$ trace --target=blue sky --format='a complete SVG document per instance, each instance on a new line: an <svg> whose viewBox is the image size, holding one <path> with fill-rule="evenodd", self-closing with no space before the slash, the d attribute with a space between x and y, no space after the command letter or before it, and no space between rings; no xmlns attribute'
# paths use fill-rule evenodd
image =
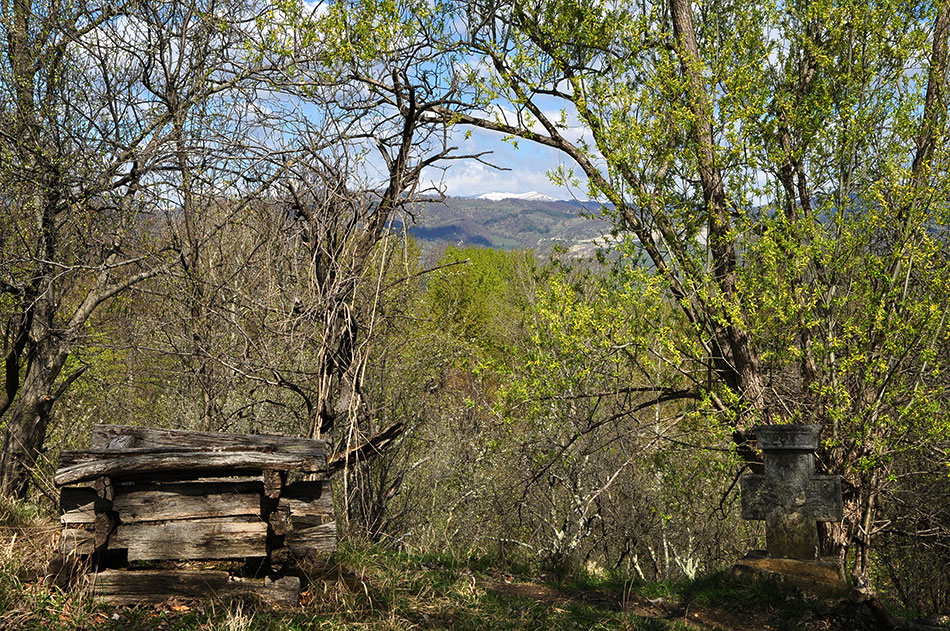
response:
<svg viewBox="0 0 950 631"><path fill-rule="evenodd" d="M557 199L587 199L586 186L570 189L553 184L547 174L562 165L573 169L577 176L580 172L573 160L554 149L525 140L519 140L517 149L508 142L504 142L502 134L475 128L459 126L454 130L452 144L459 146L459 153L473 154L490 150L492 154L484 158L493 164L510 169L505 171L497 170L473 160L451 161L444 173L431 168L423 179L438 183L440 179L447 195L456 196L475 196L490 192L521 193L535 191ZM578 137L584 134L578 128L572 127Z"/></svg>

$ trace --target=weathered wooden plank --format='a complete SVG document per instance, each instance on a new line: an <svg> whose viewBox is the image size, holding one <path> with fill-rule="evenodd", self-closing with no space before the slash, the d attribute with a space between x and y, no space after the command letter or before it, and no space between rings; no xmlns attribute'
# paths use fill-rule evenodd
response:
<svg viewBox="0 0 950 631"><path fill-rule="evenodd" d="M292 529L289 510L279 506L269 514L268 519L270 530L274 535L283 536Z"/></svg>
<svg viewBox="0 0 950 631"><path fill-rule="evenodd" d="M292 516L325 516L333 514L333 505L331 484L330 480L318 480L316 481L302 481L291 484L285 487L280 499L279 505L287 507Z"/></svg>
<svg viewBox="0 0 950 631"><path fill-rule="evenodd" d="M66 526L84 524L90 524L94 523L97 510L96 504L92 503L88 503L77 508L63 513L60 516L61 523Z"/></svg>
<svg viewBox="0 0 950 631"><path fill-rule="evenodd" d="M122 493L140 485L153 483L162 484L201 483L214 483L237 484L246 482L262 484L261 472L249 471L242 475L225 475L226 471L219 474L212 472L204 473L191 471L172 471L168 472L155 472L140 474L129 474L116 479L116 493Z"/></svg>
<svg viewBox="0 0 950 631"><path fill-rule="evenodd" d="M108 502L111 502L113 497L115 496L115 488L112 483L112 478L106 476L102 476L92 480L92 487L97 495Z"/></svg>
<svg viewBox="0 0 950 631"><path fill-rule="evenodd" d="M131 605L141 603L160 603L172 598L199 599L225 599L252 595L279 606L293 606L297 604L300 590L300 579L296 577L284 577L274 580L268 578L260 579L231 578L227 572L210 570L110 570L89 577L90 588L94 596L103 601L118 605Z"/></svg>
<svg viewBox="0 0 950 631"><path fill-rule="evenodd" d="M134 436L126 434L115 436L104 445L101 446L93 444L94 448L98 447L115 450L120 449L125 449L138 447L145 445L140 445L140 441Z"/></svg>
<svg viewBox="0 0 950 631"><path fill-rule="evenodd" d="M286 486L285 490L282 496L291 499L295 499L311 501L332 501L332 490L331 481L326 479L314 480L298 481Z"/></svg>
<svg viewBox="0 0 950 631"><path fill-rule="evenodd" d="M96 549L96 532L75 528L68 528L63 530L60 543L60 553L67 556L74 555L88 555L94 553Z"/></svg>
<svg viewBox="0 0 950 631"><path fill-rule="evenodd" d="M284 545L294 554L298 556L313 556L319 553L332 552L337 549L337 533L335 521L323 524L303 528L299 528L295 525L293 530L285 534Z"/></svg>
<svg viewBox="0 0 950 631"><path fill-rule="evenodd" d="M272 470L263 471L264 494L269 498L274 499L280 497L284 482L285 475L282 475L280 471Z"/></svg>
<svg viewBox="0 0 950 631"><path fill-rule="evenodd" d="M63 486L63 488L80 489L91 492L101 499L111 502L114 495L114 488L111 479L107 477L101 477L96 479L75 483L71 483Z"/></svg>
<svg viewBox="0 0 950 631"><path fill-rule="evenodd" d="M63 487L60 492L60 508L63 512L60 519L63 524L94 524L97 514L110 510L111 503L99 495L93 487Z"/></svg>
<svg viewBox="0 0 950 631"><path fill-rule="evenodd" d="M101 512L96 514L94 523L95 537L95 544L97 549L104 548L107 544L109 538L115 530L116 523L111 512Z"/></svg>
<svg viewBox="0 0 950 631"><path fill-rule="evenodd" d="M165 484L143 483L120 487L111 506L123 523L196 519L233 516L262 516L261 497L263 485L260 481L232 483L185 483Z"/></svg>
<svg viewBox="0 0 950 631"><path fill-rule="evenodd" d="M325 471L326 465L325 453L273 453L250 451L229 451L215 452L167 448L147 449L63 451L60 455L60 466L54 477L55 484L60 485L91 479L102 476L117 476L176 471L192 471L195 475L215 471L229 471L237 474L247 471L277 470L282 471L296 470L309 473L319 473Z"/></svg>
<svg viewBox="0 0 950 631"><path fill-rule="evenodd" d="M103 476L92 480L92 487L101 498L111 502L114 497L114 486L110 477Z"/></svg>
<svg viewBox="0 0 950 631"><path fill-rule="evenodd" d="M320 525L333 520L333 509L331 489L329 480L322 481L307 481L297 482L287 486L280 498L277 506L270 516L270 525L275 535L284 535L296 529L301 529Z"/></svg>
<svg viewBox="0 0 950 631"><path fill-rule="evenodd" d="M67 523L62 535L60 549L63 554L77 554L82 555L91 554L97 550L105 547L115 527L115 522L111 514L107 512L95 512L91 522L77 523Z"/></svg>
<svg viewBox="0 0 950 631"><path fill-rule="evenodd" d="M179 447L186 445L196 450L201 449L305 453L326 451L326 441L308 438L261 434L232 434L217 432L203 432L117 425L99 424L92 427L92 447L100 449L105 447L113 440L119 437L131 437L135 439L136 447L144 448Z"/></svg>
<svg viewBox="0 0 950 631"><path fill-rule="evenodd" d="M266 556L267 524L259 519L243 521L238 517L197 520L120 524L108 544L109 549L128 549L128 561L143 560L235 559Z"/></svg>

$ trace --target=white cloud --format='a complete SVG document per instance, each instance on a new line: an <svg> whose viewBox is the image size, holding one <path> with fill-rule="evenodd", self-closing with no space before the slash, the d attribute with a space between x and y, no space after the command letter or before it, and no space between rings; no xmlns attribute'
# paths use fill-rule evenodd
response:
<svg viewBox="0 0 950 631"><path fill-rule="evenodd" d="M546 173L560 165L556 156L548 156L548 160L536 160L529 162L522 162L520 166L512 166L510 171L500 171L473 160L460 161L449 165L444 172L437 169L429 169L423 176L424 183L441 188L449 196L475 196L494 191L521 194L534 191L556 199L570 199L574 197L587 197L583 187L578 191L555 185ZM503 144L499 149L504 150Z"/></svg>
<svg viewBox="0 0 950 631"><path fill-rule="evenodd" d="M449 196L475 196L489 192L524 193L534 191L559 199L587 199L586 179L570 158L555 149L524 140L503 142L503 134L459 125L452 130L450 144L460 147L458 153L469 154L492 152L482 158L488 162L508 170L498 170L474 160L466 160L443 163L444 170L431 168L423 174L423 184L441 187ZM554 184L548 174L561 167L571 171L581 180L580 187L567 188ZM587 133L576 123L578 118L568 115L568 129L564 134L572 141ZM556 120L560 118L560 113L552 109L551 116Z"/></svg>
<svg viewBox="0 0 950 631"><path fill-rule="evenodd" d="M311 18L317 18L326 16L329 11L329 5L323 0L315 0L311 1L303 0L303 11L305 15Z"/></svg>

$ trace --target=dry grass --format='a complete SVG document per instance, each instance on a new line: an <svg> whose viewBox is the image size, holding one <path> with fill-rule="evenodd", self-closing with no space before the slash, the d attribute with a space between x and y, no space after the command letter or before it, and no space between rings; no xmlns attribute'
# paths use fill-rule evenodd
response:
<svg viewBox="0 0 950 631"><path fill-rule="evenodd" d="M56 584L59 576L50 573L50 567L58 548L61 528L57 520L36 505L0 498L0 593L0 630L81 628L91 607L88 597L80 590L64 590Z"/></svg>
<svg viewBox="0 0 950 631"><path fill-rule="evenodd" d="M656 621L645 624L632 614L579 601L561 601L555 605L493 589L505 573L474 557L445 555L436 556L410 555L386 548L355 542L344 543L336 555L299 568L306 582L298 608L276 612L261 603L240 600L227 603L170 602L158 607L112 607L96 605L80 588L59 587L47 569L57 550L59 523L27 504L0 503L0 551L0 631L29 630L70 631L75 630L128 631L157 629L187 631L251 631L321 629L407 630L412 629L665 629L678 627Z"/></svg>
<svg viewBox="0 0 950 631"><path fill-rule="evenodd" d="M691 582L689 615L672 620L664 619L683 592L681 586L643 584L593 571L578 577L570 584L548 584L529 568L497 564L490 558L472 553L410 553L345 539L336 555L298 567L306 584L298 608L276 612L260 602L237 600L229 603L169 602L160 606L112 607L97 605L79 588L60 587L46 569L57 549L59 522L30 505L0 501L0 631L71 631L75 630L118 631L156 630L175 631L288 631L310 629L408 630L412 629L495 630L616 629L650 631L723 628L732 631L749 628L751 622L777 628L855 628L802 625L807 620L823 624L789 594L749 593L731 583L727 576Z"/></svg>

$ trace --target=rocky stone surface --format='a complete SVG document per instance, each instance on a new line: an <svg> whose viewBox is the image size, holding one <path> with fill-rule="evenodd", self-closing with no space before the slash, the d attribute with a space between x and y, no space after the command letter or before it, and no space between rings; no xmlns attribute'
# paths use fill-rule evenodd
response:
<svg viewBox="0 0 950 631"><path fill-rule="evenodd" d="M750 580L772 580L801 589L804 592L826 598L835 597L842 597L848 594L850 587L845 579L843 569L837 559L826 558L813 560L808 560L768 557L764 551L752 551L735 565L733 571L737 577Z"/></svg>

